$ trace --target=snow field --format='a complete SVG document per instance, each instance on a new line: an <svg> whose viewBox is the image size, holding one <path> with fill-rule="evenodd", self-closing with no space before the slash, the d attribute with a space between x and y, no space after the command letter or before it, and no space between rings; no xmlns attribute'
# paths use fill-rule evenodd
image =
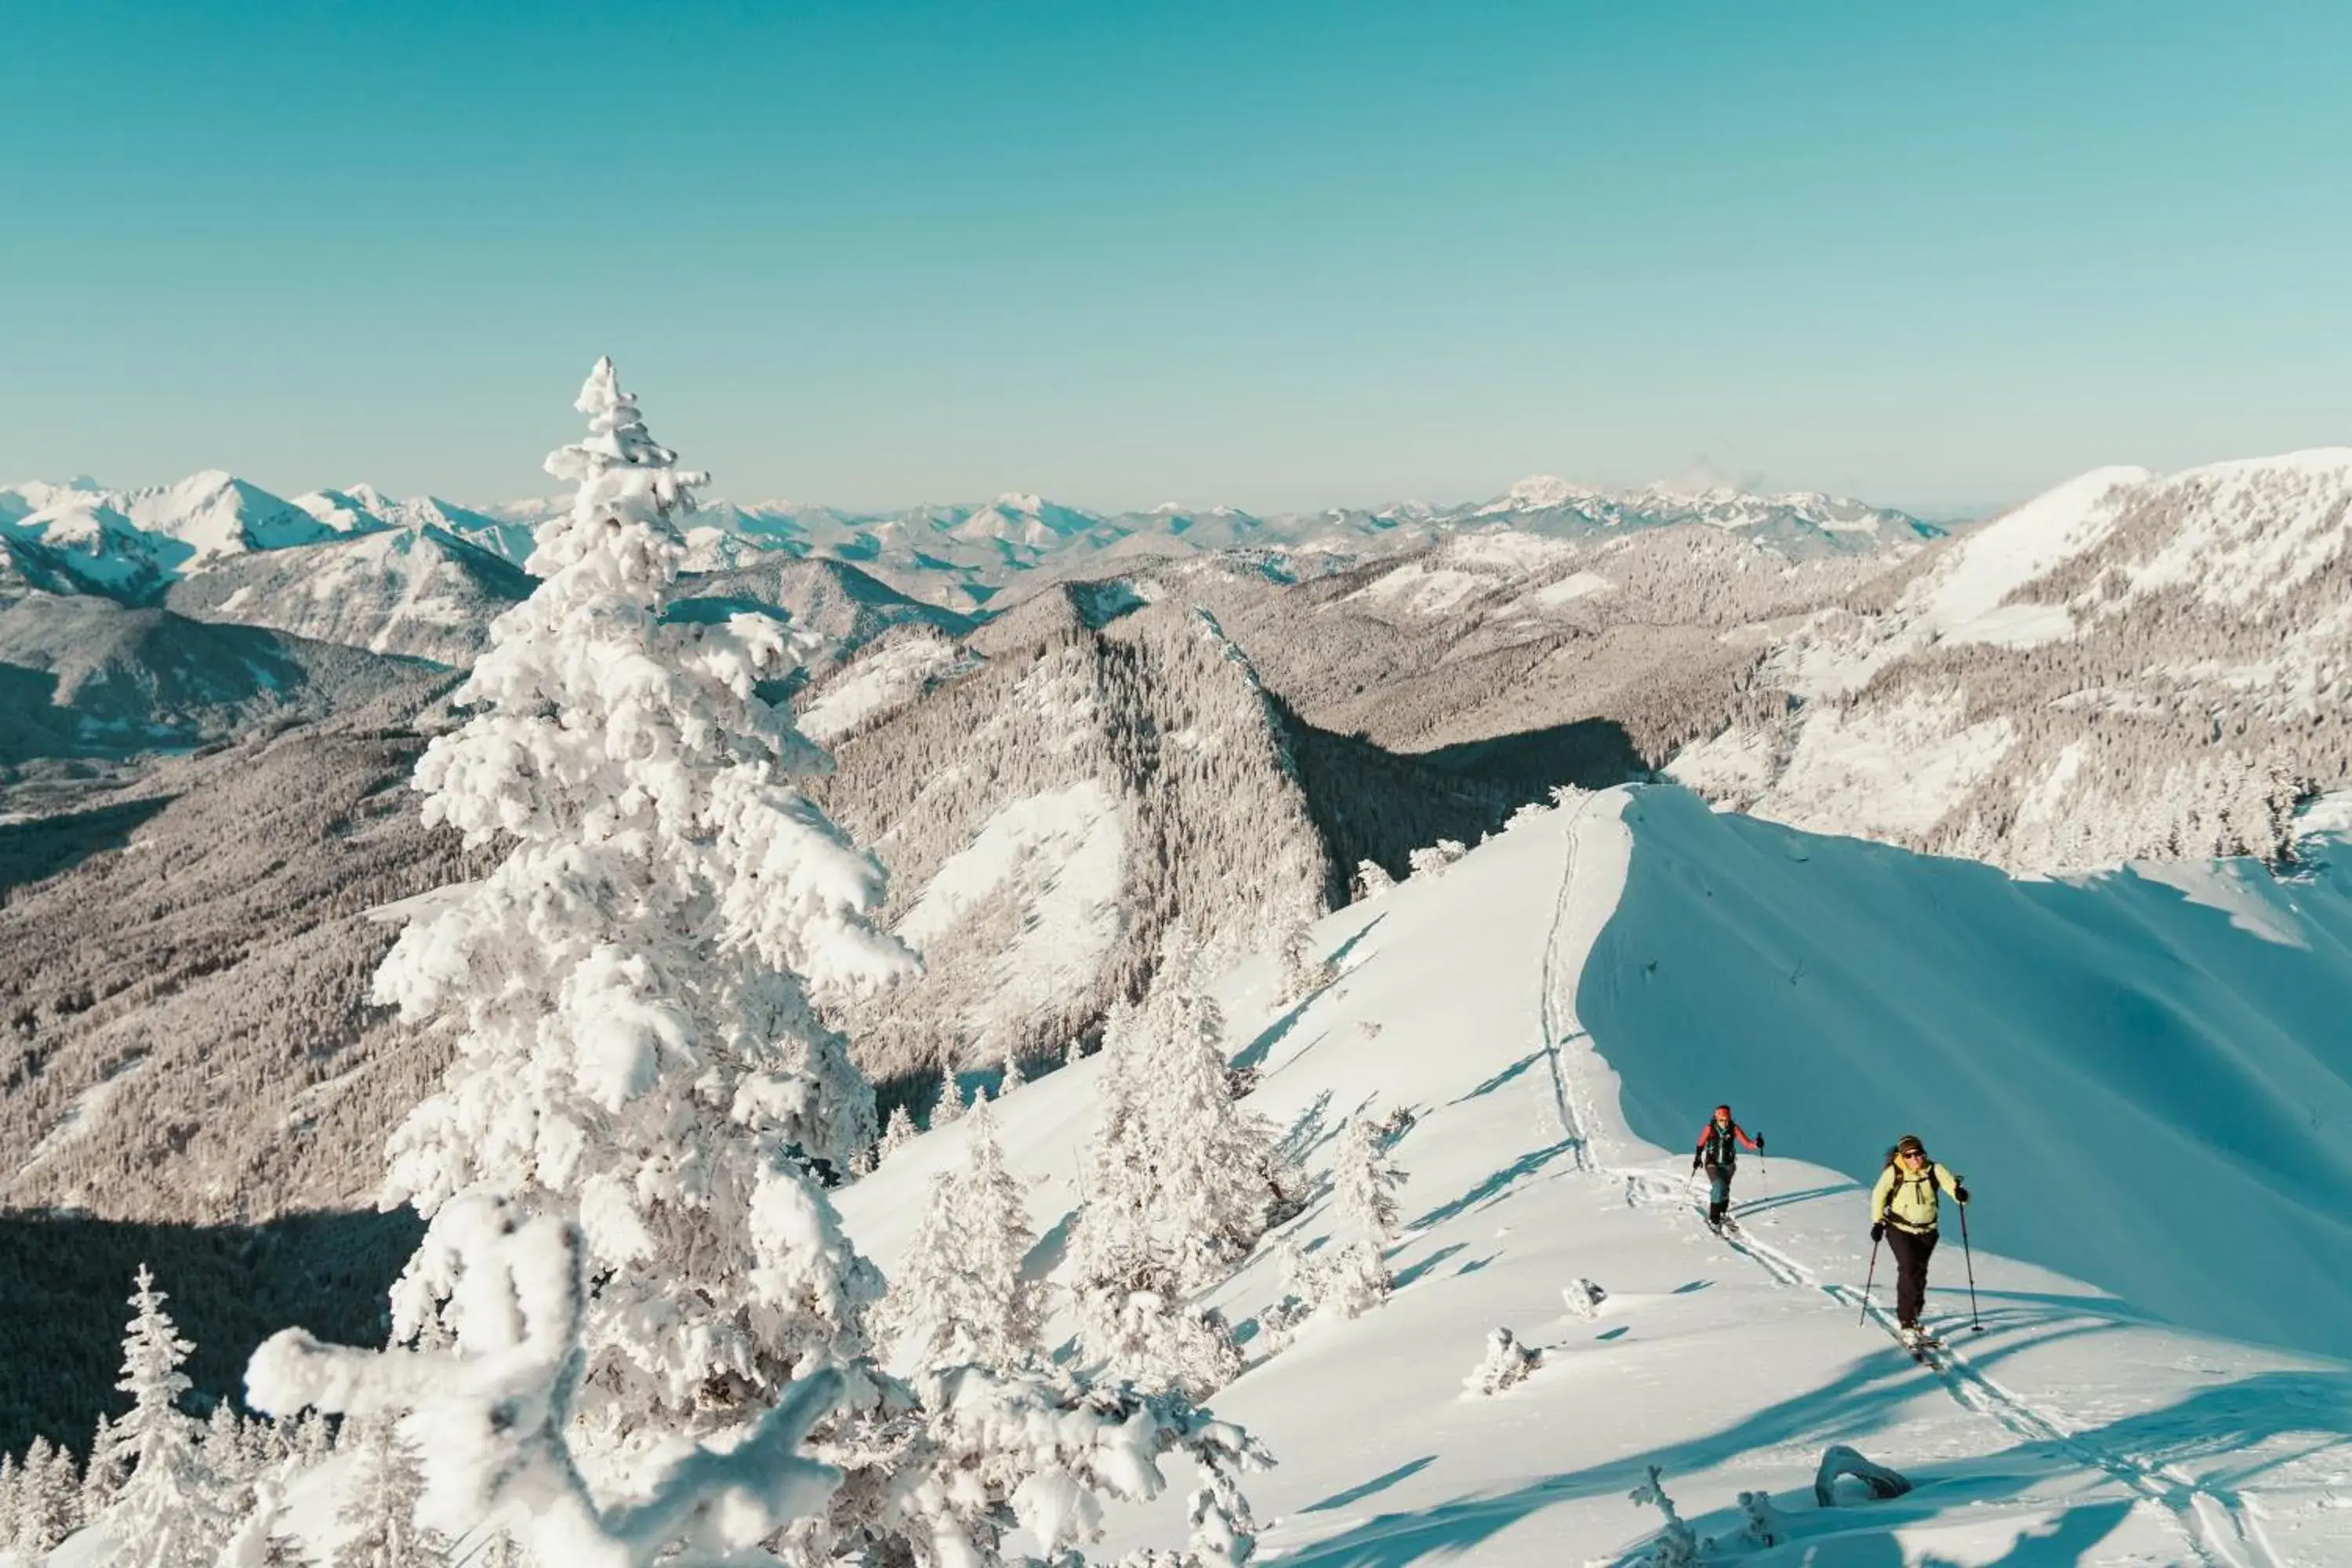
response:
<svg viewBox="0 0 2352 1568"><path fill-rule="evenodd" d="M1744 1163L1734 1198L1748 1218L1742 1241L1712 1237L1685 1200L1689 1159L1656 1145L1685 1142L1715 1100L1729 1097L1774 1147L1815 1155L1832 1140L1892 1139L1805 1110L1819 1068L1788 1058L1733 1070L1738 1030L1703 1062L1681 1063L1670 1128L1657 1130L1651 1036L1595 1002L1595 967L1629 962L1612 938L1660 818L1706 808L1675 792L1611 793L1521 824L1448 868L1328 917L1317 929L1318 955L1338 953L1339 978L1296 1009L1271 1005L1276 964L1254 959L1223 983L1229 1043L1264 1075L1248 1105L1290 1132L1319 1174L1348 1117L1411 1106L1418 1118L1391 1152L1406 1173L1394 1296L1361 1319L1311 1321L1279 1356L1254 1344L1257 1316L1284 1294L1274 1243L1343 1237L1324 1197L1207 1297L1234 1323L1253 1364L1211 1403L1269 1444L1280 1466L1249 1484L1270 1558L1307 1564L1630 1563L1661 1521L1626 1499L1650 1464L1715 1558L1765 1565L2116 1562L2253 1563L2352 1561L2352 1511L2335 1507L2352 1411L2343 1366L2158 1326L2142 1310L2048 1269L1998 1256L2031 1196L1987 1164L1975 1266L1986 1331L1969 1335L1958 1237L1937 1258L1929 1315L1953 1342L1945 1371L1923 1370L1856 1315L1865 1262L1865 1201L1853 1174L1811 1160ZM1066 1238L1099 1061L1089 1060L1020 1089L1000 1109L1008 1161L1032 1185L1033 1272L1050 1275ZM851 1234L887 1270L905 1245L929 1173L962 1158L954 1127L918 1139L841 1197ZM1916 1489L1894 1501L1820 1510L1810 1489L1822 1450L1840 1441L1907 1474ZM1498 1325L1546 1354L1529 1379L1490 1399L1462 1388ZM1098 1557L1182 1538L1178 1498L1119 1513ZM1738 1544L1740 1491L1769 1490L1790 1537L1772 1548ZM1592 1320L1570 1314L1559 1292L1581 1275L1610 1293ZM2212 1289L2259 1297L2262 1280L2220 1264ZM1913 974L1852 975L1857 994L1905 989ZM1677 951L1703 954L1722 934L1689 922ZM1727 980L1725 1005L1758 1009L1769 1000ZM1784 1081L1787 1094L1741 1105L1757 1077ZM1873 1301L1891 1305L1892 1265L1883 1258ZM1975 1151L1938 1150L1966 1171Z"/></svg>
<svg viewBox="0 0 2352 1568"><path fill-rule="evenodd" d="M1125 836L1118 806L1100 780L1087 778L1066 788L1016 800L992 816L971 845L946 859L897 925L896 935L921 952L972 909L1010 884L1023 909L1023 930L997 966L1003 979L970 1023L981 1033L1003 1022L1024 1019L1083 993L1120 933L1119 902Z"/></svg>

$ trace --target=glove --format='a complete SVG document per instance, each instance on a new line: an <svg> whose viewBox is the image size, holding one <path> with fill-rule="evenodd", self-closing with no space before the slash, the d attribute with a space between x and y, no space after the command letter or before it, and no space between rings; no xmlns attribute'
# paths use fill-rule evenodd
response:
<svg viewBox="0 0 2352 1568"><path fill-rule="evenodd" d="M1766 1146L1765 1137L1759 1132L1756 1138L1756 1147L1760 1155L1764 1151Z"/></svg>
<svg viewBox="0 0 2352 1568"><path fill-rule="evenodd" d="M1956 1184L1954 1194L1958 1202L1964 1205L1968 1205L1971 1199L1969 1189L1965 1184Z"/></svg>
<svg viewBox="0 0 2352 1568"><path fill-rule="evenodd" d="M1870 1228L1870 1237L1874 1246L1877 1245L1883 1238L1885 1227L1882 1221L1872 1225Z"/></svg>
<svg viewBox="0 0 2352 1568"><path fill-rule="evenodd" d="M1695 1156L1691 1169L1694 1174L1699 1171L1701 1163L1699 1158Z"/></svg>

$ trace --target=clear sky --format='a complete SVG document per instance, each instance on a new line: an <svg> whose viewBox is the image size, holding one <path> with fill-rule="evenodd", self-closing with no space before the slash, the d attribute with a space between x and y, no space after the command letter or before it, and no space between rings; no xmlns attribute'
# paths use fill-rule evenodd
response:
<svg viewBox="0 0 2352 1568"><path fill-rule="evenodd" d="M544 490L538 458L577 426L568 403L593 356L611 352L659 435L734 495L889 505L1032 489L1089 506L1224 500L1256 508L1486 495L1533 470L1612 484L1716 476L1927 507L2008 498L2107 461L2166 467L2352 439L2352 5L2104 4L289 4L26 0L0 17L0 480L89 473L126 485L223 466L282 492L352 480L476 500Z"/></svg>

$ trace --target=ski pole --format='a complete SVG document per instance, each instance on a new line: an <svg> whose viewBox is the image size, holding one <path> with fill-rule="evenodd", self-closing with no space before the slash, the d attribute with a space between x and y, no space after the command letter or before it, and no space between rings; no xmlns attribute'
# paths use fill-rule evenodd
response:
<svg viewBox="0 0 2352 1568"><path fill-rule="evenodd" d="M1871 1289L1874 1278L1875 1261L1879 1247L1879 1240L1874 1237L1861 1310L1858 1315L1858 1326L1866 1325Z"/></svg>
<svg viewBox="0 0 2352 1568"><path fill-rule="evenodd" d="M1971 1307L1971 1332L1983 1332L1978 1310L1976 1286L1973 1276L1972 1249L1969 1244L1967 1215L1968 1205L1964 1203L1959 1205L1964 1247L1964 1259L1967 1265Z"/></svg>

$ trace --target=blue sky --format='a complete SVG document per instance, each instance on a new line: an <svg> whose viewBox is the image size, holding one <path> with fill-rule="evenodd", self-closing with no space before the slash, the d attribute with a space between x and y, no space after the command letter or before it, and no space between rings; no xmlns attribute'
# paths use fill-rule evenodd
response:
<svg viewBox="0 0 2352 1568"><path fill-rule="evenodd" d="M2010 498L2105 461L2164 467L2352 439L2351 5L217 5L36 2L9 9L0 174L0 479L89 472L124 484L225 466L281 491L355 480L477 500L547 489L537 459L575 427L568 401L595 354L612 353L658 433L731 494L887 505L1029 489L1097 507L1225 500L1258 508L1489 494L1532 470L1612 484L1716 477L1932 507Z"/></svg>

